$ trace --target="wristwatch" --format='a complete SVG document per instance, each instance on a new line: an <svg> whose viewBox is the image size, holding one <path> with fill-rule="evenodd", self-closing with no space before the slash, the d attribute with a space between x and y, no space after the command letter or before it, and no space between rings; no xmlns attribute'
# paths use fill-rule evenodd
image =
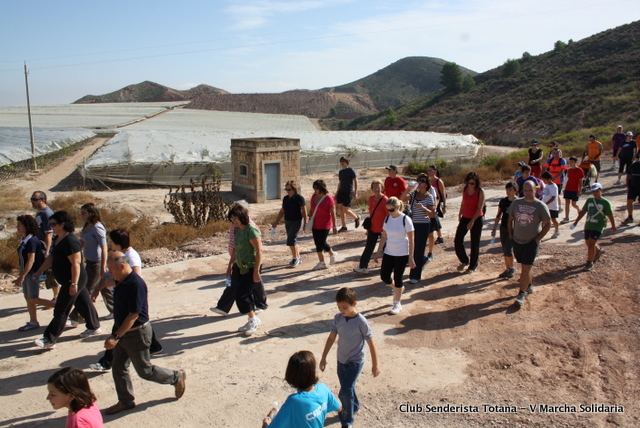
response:
<svg viewBox="0 0 640 428"><path fill-rule="evenodd" d="M113 334L111 336L115 338L116 340L120 340L122 338L115 333L111 333Z"/></svg>
<svg viewBox="0 0 640 428"><path fill-rule="evenodd" d="M74 282L70 283L70 286L76 286L79 284L77 283Z"/></svg>

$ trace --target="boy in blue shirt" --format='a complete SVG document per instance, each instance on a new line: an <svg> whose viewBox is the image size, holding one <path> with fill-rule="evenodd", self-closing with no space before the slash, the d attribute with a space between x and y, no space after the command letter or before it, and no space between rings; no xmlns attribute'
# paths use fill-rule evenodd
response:
<svg viewBox="0 0 640 428"><path fill-rule="evenodd" d="M344 287L339 290L336 296L336 301L340 313L335 316L332 324L330 334L327 340L320 363L320 368L323 372L327 366L326 358L334 342L338 337L337 358L338 376L341 388L338 395L342 405L342 410L338 413L343 428L352 426L354 419L354 415L360 407L355 388L355 384L364 364L365 354L365 342L369 346L372 362L372 373L375 378L379 373L376 347L373 341L373 333L366 319L356 310L357 298L356 293L352 288Z"/></svg>

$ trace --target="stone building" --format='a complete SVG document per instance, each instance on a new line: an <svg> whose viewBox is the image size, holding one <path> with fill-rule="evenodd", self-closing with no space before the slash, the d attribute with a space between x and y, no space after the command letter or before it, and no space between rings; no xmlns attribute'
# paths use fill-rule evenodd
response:
<svg viewBox="0 0 640 428"><path fill-rule="evenodd" d="M286 181L293 180L299 182L300 176L300 139L269 137L265 138L231 139L232 187L232 192L242 196L248 201L254 203L262 203L268 200L274 200L281 199L284 195L283 185Z"/></svg>

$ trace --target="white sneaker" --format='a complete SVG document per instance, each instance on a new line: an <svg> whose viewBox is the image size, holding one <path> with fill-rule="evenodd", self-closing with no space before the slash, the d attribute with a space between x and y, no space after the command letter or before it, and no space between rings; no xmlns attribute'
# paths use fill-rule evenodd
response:
<svg viewBox="0 0 640 428"><path fill-rule="evenodd" d="M55 347L55 343L50 342L47 338L42 338L34 341L35 345L41 348L48 349L52 349Z"/></svg>
<svg viewBox="0 0 640 428"><path fill-rule="evenodd" d="M101 329L99 328L95 329L88 329L83 332L79 335L82 338L84 338L92 336L101 333Z"/></svg>
<svg viewBox="0 0 640 428"><path fill-rule="evenodd" d="M259 328L257 327L261 324L261 320L256 316L253 316L255 317L249 319L248 326L248 327L244 332L246 336L250 336L255 333L255 331Z"/></svg>
<svg viewBox="0 0 640 428"><path fill-rule="evenodd" d="M556 231L551 237L551 239L555 239L559 237L560 236L560 232L558 231Z"/></svg>
<svg viewBox="0 0 640 428"><path fill-rule="evenodd" d="M418 279L412 278L411 277L410 282L411 284L415 284L418 283Z"/></svg>
<svg viewBox="0 0 640 428"><path fill-rule="evenodd" d="M97 372L103 373L110 372L112 368L108 368L104 367L101 363L92 363L94 364L90 364L89 367L92 371Z"/></svg>
<svg viewBox="0 0 640 428"><path fill-rule="evenodd" d="M331 255L330 256L330 264L332 264L332 265L336 263L336 258L338 254L339 253L335 252Z"/></svg>
<svg viewBox="0 0 640 428"><path fill-rule="evenodd" d="M399 314L402 309L402 306L400 302L398 301L394 301L393 307L390 312L391 315L395 315Z"/></svg>
<svg viewBox="0 0 640 428"><path fill-rule="evenodd" d="M70 328L77 328L79 324L78 322L70 319L67 319L65 326L65 327Z"/></svg>
<svg viewBox="0 0 640 428"><path fill-rule="evenodd" d="M297 267L300 263L301 262L301 258L293 258L289 266L289 267L293 268Z"/></svg>
<svg viewBox="0 0 640 428"><path fill-rule="evenodd" d="M325 262L320 262L315 266L314 266L313 270L318 270L327 269Z"/></svg>
<svg viewBox="0 0 640 428"><path fill-rule="evenodd" d="M244 332L248 330L250 326L250 324L249 320L246 324L238 328L237 332Z"/></svg>
<svg viewBox="0 0 640 428"><path fill-rule="evenodd" d="M357 268L353 269L354 272L362 274L367 274L369 273L369 269L367 268Z"/></svg>

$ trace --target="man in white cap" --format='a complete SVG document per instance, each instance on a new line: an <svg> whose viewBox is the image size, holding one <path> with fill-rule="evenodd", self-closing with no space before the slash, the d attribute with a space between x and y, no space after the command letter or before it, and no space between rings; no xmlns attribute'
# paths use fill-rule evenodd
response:
<svg viewBox="0 0 640 428"><path fill-rule="evenodd" d="M606 199L602 197L602 185L599 183L594 183L591 187L592 197L587 199L579 215L573 224L575 227L583 216L587 215L587 219L585 223L584 232L585 241L588 251L587 262L583 271L589 271L593 269L594 265L604 253L604 249L597 245L597 241L603 232L606 226L608 218L611 223L611 229L613 232L617 231L610 202Z"/></svg>

